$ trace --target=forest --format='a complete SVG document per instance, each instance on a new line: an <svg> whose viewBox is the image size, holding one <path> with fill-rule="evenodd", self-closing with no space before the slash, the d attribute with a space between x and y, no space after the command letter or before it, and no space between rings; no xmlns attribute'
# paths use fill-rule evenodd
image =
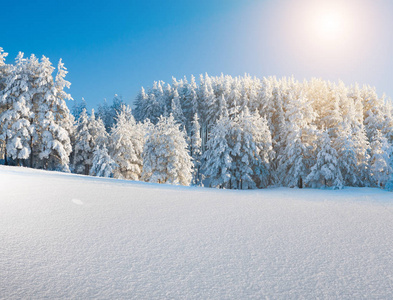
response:
<svg viewBox="0 0 393 300"><path fill-rule="evenodd" d="M142 88L131 107L116 95L111 104L102 102L96 111L87 111L85 101L71 103L72 97L65 91L71 84L65 79L67 71L60 59L54 76L55 69L47 57L37 58L34 54L27 58L20 52L13 64L5 64L6 53L0 47L0 156L4 164L98 176L159 183L203 186L230 189L253 189L273 186L327 188L340 189L346 186L377 187L393 190L393 106L391 100L377 94L374 87L355 84L348 86L340 81L335 83L318 79L299 81L292 77L281 78L271 77L258 78L247 75L236 77L225 75L216 76L200 75L198 82L194 76L178 80L173 78L171 83L155 82L147 89Z"/></svg>

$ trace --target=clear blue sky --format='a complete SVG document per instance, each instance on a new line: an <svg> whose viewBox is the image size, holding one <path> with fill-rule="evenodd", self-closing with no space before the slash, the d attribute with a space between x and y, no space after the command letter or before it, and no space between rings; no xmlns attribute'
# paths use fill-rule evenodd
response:
<svg viewBox="0 0 393 300"><path fill-rule="evenodd" d="M253 76L294 76L298 79L318 77L335 81L341 78L347 85L356 82L375 85L379 94L385 93L393 98L393 22L393 0L348 0L348 6L342 9L344 18L353 21L350 35L356 37L343 36L342 40L319 40L315 33L306 33L316 25L302 22L319 12L324 3L334 3L331 1L319 1L301 0L227 0L103 1L75 1L71 0L3 1L0 22L0 45L9 55L7 62L12 63L19 50L28 56L33 53L39 56L47 55L55 66L61 57L69 72L67 79L72 83L70 91L74 99L79 100L84 97L91 109L105 98L111 101L115 93L121 95L129 104L133 101L141 86L150 87L155 79L170 82L172 76L179 78L193 74L197 76L206 72L211 75L228 74L235 76L247 73ZM337 3L329 8L338 11L343 7ZM316 9L307 12L312 5ZM342 22L340 26L350 28Z"/></svg>

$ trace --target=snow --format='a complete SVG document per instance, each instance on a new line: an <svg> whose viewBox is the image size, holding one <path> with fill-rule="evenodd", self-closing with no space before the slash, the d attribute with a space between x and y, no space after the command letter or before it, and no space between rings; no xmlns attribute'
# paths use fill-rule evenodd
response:
<svg viewBox="0 0 393 300"><path fill-rule="evenodd" d="M249 298L288 299L316 298L343 299L393 299L393 194L382 190L369 188L346 188L340 191L326 190L278 188L248 191L225 190L152 184L42 171L24 168L0 166L0 299L26 298L35 299L49 298L146 299L180 298L195 299L245 299Z"/></svg>

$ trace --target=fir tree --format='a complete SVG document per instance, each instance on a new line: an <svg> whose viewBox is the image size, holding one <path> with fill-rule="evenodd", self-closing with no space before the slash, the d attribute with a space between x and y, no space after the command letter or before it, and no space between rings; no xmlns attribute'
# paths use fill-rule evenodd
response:
<svg viewBox="0 0 393 300"><path fill-rule="evenodd" d="M305 181L309 184L316 187L323 186L331 186L334 188L342 189L344 183L338 163L338 156L337 151L333 147L328 133L325 129L321 134L317 144L319 144L317 157L315 165L311 169L311 173L307 177Z"/></svg>
<svg viewBox="0 0 393 300"><path fill-rule="evenodd" d="M23 57L23 53L20 52L16 59L16 64L10 69L10 76L7 77L2 95L1 103L3 108L0 115L1 133L1 139L5 141L5 158L7 164L7 157L14 159L18 165L21 163L25 164L31 153L31 142L35 129L31 122L33 116L31 95L32 85L31 79L29 75L28 65L28 61Z"/></svg>
<svg viewBox="0 0 393 300"><path fill-rule="evenodd" d="M183 185L187 185L191 184L193 167L192 159L188 151L184 133L179 129L179 125L175 121L172 114L168 117L160 117L158 123L148 132L143 154L143 165L142 180L149 182L178 184Z"/></svg>
<svg viewBox="0 0 393 300"><path fill-rule="evenodd" d="M143 127L139 124L137 124L133 116L129 107L123 105L122 109L117 118L117 122L112 129L110 137L111 144L110 151L111 156L117 165L114 171L114 177L118 178L134 180L139 180L141 175L143 162L142 160L142 156L144 141L144 136Z"/></svg>
<svg viewBox="0 0 393 300"><path fill-rule="evenodd" d="M93 154L93 161L92 166L90 170L90 175L94 176L105 177L113 177L113 175L114 171L117 166L115 162L110 156L107 149L105 144L104 144L100 146L97 145L95 150Z"/></svg>
<svg viewBox="0 0 393 300"><path fill-rule="evenodd" d="M388 142L386 138L382 134L379 130L376 130L370 145L371 149L370 168L370 172L372 184L383 188L390 178L392 171L389 154L390 155L392 151L392 146Z"/></svg>
<svg viewBox="0 0 393 300"><path fill-rule="evenodd" d="M202 156L201 147L202 141L200 135L200 128L198 115L199 114L195 113L193 118L191 130L190 143L190 153L193 160L194 166L193 179L192 183L195 185L200 185L202 184L202 180L200 171L201 167L201 154Z"/></svg>
<svg viewBox="0 0 393 300"><path fill-rule="evenodd" d="M94 141L89 129L89 118L87 114L86 109L83 109L78 120L76 128L76 132L75 139L76 143L74 147L74 157L73 168L75 173L81 174L88 175L90 171L92 164L94 148L95 148Z"/></svg>
<svg viewBox="0 0 393 300"><path fill-rule="evenodd" d="M231 148L228 144L229 134L232 130L232 123L228 116L221 116L220 118L212 129L209 139L206 146L206 150L203 155L202 159L204 162L203 170L209 181L209 186L221 188L231 188L232 166Z"/></svg>

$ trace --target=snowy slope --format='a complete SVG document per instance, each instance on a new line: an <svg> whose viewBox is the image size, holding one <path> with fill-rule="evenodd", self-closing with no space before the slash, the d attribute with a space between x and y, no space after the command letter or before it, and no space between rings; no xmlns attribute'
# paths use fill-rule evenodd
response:
<svg viewBox="0 0 393 300"><path fill-rule="evenodd" d="M23 298L38 299L46 298L155 299L171 298L204 299L237 299L258 298L281 299L317 298L332 299L393 299L393 194L382 190L349 188L339 191L272 189L249 191L232 191L178 187L140 183L0 166L0 298L9 299Z"/></svg>

